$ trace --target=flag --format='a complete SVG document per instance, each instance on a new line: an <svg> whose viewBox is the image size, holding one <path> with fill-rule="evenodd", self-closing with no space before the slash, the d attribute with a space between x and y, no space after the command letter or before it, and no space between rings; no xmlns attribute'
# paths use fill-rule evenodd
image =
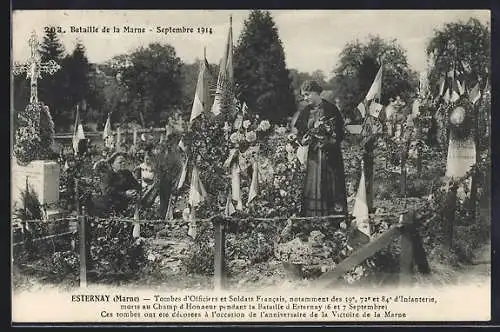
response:
<svg viewBox="0 0 500 332"><path fill-rule="evenodd" d="M211 109L212 113L216 115L220 114L223 109L228 107L233 101L233 67L232 58L233 48L232 41L233 43L232 28L232 17L230 17L230 25L228 33L227 42L225 46L224 54L220 62L220 66L215 95L214 101Z"/></svg>
<svg viewBox="0 0 500 332"><path fill-rule="evenodd" d="M236 209L238 210L242 210L243 208L240 189L240 168L238 163L233 163L231 170L231 185L232 199L236 201L237 203Z"/></svg>
<svg viewBox="0 0 500 332"><path fill-rule="evenodd" d="M205 200L205 198L207 195L206 191L202 183L199 175L199 171L196 165L193 168L191 180L191 184L189 194L189 203L191 207L195 207Z"/></svg>
<svg viewBox="0 0 500 332"><path fill-rule="evenodd" d="M380 97L382 89L382 66L381 66L378 71L374 80L365 98L366 101L369 101L377 97L380 101Z"/></svg>
<svg viewBox="0 0 500 332"><path fill-rule="evenodd" d="M369 107L369 114L377 118L378 118L381 111L383 107L383 105L376 102L371 102L370 106Z"/></svg>
<svg viewBox="0 0 500 332"><path fill-rule="evenodd" d="M258 177L258 163L254 160L252 167L253 171L252 172L252 177L248 198L248 203L250 203L258 194Z"/></svg>
<svg viewBox="0 0 500 332"><path fill-rule="evenodd" d="M209 96L208 86L208 82L207 61L205 56L204 60L200 62L200 66L195 95L194 97L190 119L190 123L191 122L206 110L208 106Z"/></svg>
<svg viewBox="0 0 500 332"><path fill-rule="evenodd" d="M189 160L187 157L183 164L183 166L179 180L177 185L177 189L183 188L182 187L184 183L186 178L188 165Z"/></svg>
<svg viewBox="0 0 500 332"><path fill-rule="evenodd" d="M479 86L479 81L472 89L469 93L469 100L474 104L480 99L481 95L480 87Z"/></svg>
<svg viewBox="0 0 500 332"><path fill-rule="evenodd" d="M442 76L439 80L439 96L443 96L443 95L445 91L445 85L446 81L445 77Z"/></svg>
<svg viewBox="0 0 500 332"><path fill-rule="evenodd" d="M234 213L236 212L236 211L232 202L231 195L230 193L227 198L227 200L225 210L225 214L226 216L230 216Z"/></svg>
<svg viewBox="0 0 500 332"><path fill-rule="evenodd" d="M454 102L458 100L460 97L460 90L458 80L454 79L453 79L451 88L450 93L450 101Z"/></svg>
<svg viewBox="0 0 500 332"><path fill-rule="evenodd" d="M366 114L366 111L365 106L363 102L362 102L358 104L357 108L360 112L363 119L364 118Z"/></svg>
<svg viewBox="0 0 500 332"><path fill-rule="evenodd" d="M72 139L74 153L77 154L78 152L78 145L80 141L80 140L85 139L85 136L82 124L80 123L79 114L79 107L77 104L77 108L75 122L73 136L73 141Z"/></svg>
<svg viewBox="0 0 500 332"><path fill-rule="evenodd" d="M103 132L103 139L105 143L105 146L109 148L111 143L112 137L113 139L113 134L111 128L110 118L110 114L108 114L108 115L105 126Z"/></svg>
<svg viewBox="0 0 500 332"><path fill-rule="evenodd" d="M369 221L369 212L367 202L366 183L364 171L364 166L362 162L361 171L361 176L353 210L352 214L354 218L355 217L358 229L367 236L371 236L370 232Z"/></svg>

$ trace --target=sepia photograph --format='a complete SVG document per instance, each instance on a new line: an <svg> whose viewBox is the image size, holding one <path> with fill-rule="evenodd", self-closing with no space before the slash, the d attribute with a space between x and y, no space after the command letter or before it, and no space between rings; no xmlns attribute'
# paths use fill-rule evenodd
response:
<svg viewBox="0 0 500 332"><path fill-rule="evenodd" d="M487 321L491 319L491 15L490 10L199 10L13 10L11 32L11 212L12 322L110 322L117 323L230 322Z"/></svg>

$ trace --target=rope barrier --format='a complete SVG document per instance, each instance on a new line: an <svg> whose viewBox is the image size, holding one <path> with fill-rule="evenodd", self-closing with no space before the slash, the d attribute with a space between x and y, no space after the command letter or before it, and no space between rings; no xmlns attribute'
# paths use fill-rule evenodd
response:
<svg viewBox="0 0 500 332"><path fill-rule="evenodd" d="M65 217L67 218L48 219L47 220L41 219L22 220L17 219L15 222L22 223L54 223L64 221L76 221L79 219L76 217Z"/></svg>
<svg viewBox="0 0 500 332"><path fill-rule="evenodd" d="M95 221L115 221L126 222L135 224L158 223L174 223L182 221L183 222L212 222L214 218L218 217L226 221L276 221L292 219L293 220L314 220L337 219L343 219L347 217L354 218L350 215L344 215L334 214L336 215L318 216L310 216L306 217L296 216L287 217L283 216L273 217L248 217L242 218L230 217L225 217L218 215L207 218L200 218L191 220L177 219L142 219L136 220L132 218L112 217L107 218L97 217L91 217L89 218ZM69 217L65 218L61 218L48 220L38 219L18 221L20 223L26 222L27 223L52 223L64 221L78 221L78 217ZM369 214L369 218L382 217L398 217L402 214L406 214L410 210L401 210L401 211L390 213L375 213Z"/></svg>
<svg viewBox="0 0 500 332"><path fill-rule="evenodd" d="M68 232L67 232L51 235L46 236L38 238L33 239L31 240L32 242L46 240L50 239L64 236L77 233L74 231L70 231ZM21 245L25 243L24 241L20 241L22 242L13 243L13 246L16 246Z"/></svg>
<svg viewBox="0 0 500 332"><path fill-rule="evenodd" d="M138 219L113 217L109 218L102 218L98 217L94 218L90 217L95 221L115 221L126 222L135 224L158 223L174 223L182 221L186 223L193 222L212 222L214 218L220 218L226 221L266 221L295 220L314 220L337 219L343 219L347 217L353 217L351 216L341 215L335 214L337 215L317 216L313 216L303 217L299 216L283 217L270 217L266 218L260 217L247 217L243 218L227 217L219 215L213 216L209 218L202 218L189 220L179 219ZM394 213L387 213L369 214L369 218L380 217L398 217L402 214L406 214L410 210L402 210Z"/></svg>

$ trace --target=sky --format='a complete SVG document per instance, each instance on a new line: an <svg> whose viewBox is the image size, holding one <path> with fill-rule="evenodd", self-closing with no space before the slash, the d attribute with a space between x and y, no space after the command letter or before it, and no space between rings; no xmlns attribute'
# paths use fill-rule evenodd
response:
<svg viewBox="0 0 500 332"><path fill-rule="evenodd" d="M233 25L233 43L236 45L245 21L249 14L249 10L51 10L14 11L12 15L12 57L14 62L23 62L28 59L30 52L28 40L34 30L41 43L45 25L59 26L66 32L60 36L67 52L72 51L78 39L85 45L89 62L99 63L152 42L168 43L175 47L178 56L186 63L191 63L203 56L203 48L206 47L207 60L212 63L218 63L222 55L229 25L229 16L232 15ZM475 17L485 24L490 24L490 12L486 10L271 10L285 53L287 67L310 73L318 69L323 71L328 77L338 62L340 52L346 43L358 39L363 42L371 34L390 40L395 38L407 52L408 61L413 70L422 71L426 68L425 48L435 29L440 29L447 23ZM157 33L157 27L192 28L196 31L192 33ZM71 27L90 27L97 27L100 32L71 32ZM123 26L146 29L146 33L123 33ZM112 32L114 26L121 28L119 33L101 32L103 27L109 27ZM213 34L196 32L198 28L211 28Z"/></svg>

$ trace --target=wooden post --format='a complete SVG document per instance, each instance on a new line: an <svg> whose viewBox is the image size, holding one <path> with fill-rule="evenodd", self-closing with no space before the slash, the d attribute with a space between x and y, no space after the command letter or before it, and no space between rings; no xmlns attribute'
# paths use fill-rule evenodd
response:
<svg viewBox="0 0 500 332"><path fill-rule="evenodd" d="M77 213L77 215L80 215L81 211L80 210L79 191L79 179L77 178L75 178L75 198L74 196L75 202L75 209Z"/></svg>
<svg viewBox="0 0 500 332"><path fill-rule="evenodd" d="M369 145L363 155L363 164L365 173L366 191L367 205L369 213L373 213L373 169L374 165L373 146Z"/></svg>
<svg viewBox="0 0 500 332"><path fill-rule="evenodd" d="M137 198L135 203L134 220L140 220L140 214L141 190L139 190ZM138 223L134 223L133 228L132 235L135 239L136 238L140 237L140 224ZM136 175L135 173L136 178L142 187L141 173L141 169L142 168L138 167L135 170Z"/></svg>
<svg viewBox="0 0 500 332"><path fill-rule="evenodd" d="M115 148L116 151L119 152L121 151L121 130L119 126L117 129L117 134Z"/></svg>
<svg viewBox="0 0 500 332"><path fill-rule="evenodd" d="M137 149L137 129L138 128L134 127L133 132L133 151L136 151Z"/></svg>
<svg viewBox="0 0 500 332"><path fill-rule="evenodd" d="M451 250L453 245L453 237L455 218L456 211L457 191L457 186L453 184L448 190L445 204L445 208L443 212L443 223L445 235L445 239L444 244L448 250Z"/></svg>
<svg viewBox="0 0 500 332"><path fill-rule="evenodd" d="M413 239L412 234L415 230L414 229L414 212L410 212L400 216L400 220L402 225L401 231L400 244L401 249L400 256L400 268L399 279L400 285L407 285L411 283L413 273L414 253Z"/></svg>
<svg viewBox="0 0 500 332"><path fill-rule="evenodd" d="M87 259L88 251L87 253L86 234L87 230L86 225L87 218L85 209L83 209L83 214L78 213L79 229L79 247L80 269L80 288L87 288Z"/></svg>
<svg viewBox="0 0 500 332"><path fill-rule="evenodd" d="M215 243L214 266L214 286L215 290L220 290L224 289L225 285L225 225L225 221L222 217L218 216L213 219L213 223L215 234Z"/></svg>
<svg viewBox="0 0 500 332"><path fill-rule="evenodd" d="M476 154L474 169L475 170L472 174L471 182L470 201L470 212L475 221L476 215L476 211L478 180L478 175L477 168L479 164L480 159L479 138L479 123L478 125L479 117L478 115L479 111L479 107L473 106L474 118L474 127L473 131Z"/></svg>
<svg viewBox="0 0 500 332"><path fill-rule="evenodd" d="M406 167L407 162L408 152L410 143L408 142L404 142L403 144L401 158L401 164L400 162L401 170L401 177L400 182L401 188L401 196L405 198L406 198L407 194L407 165Z"/></svg>

